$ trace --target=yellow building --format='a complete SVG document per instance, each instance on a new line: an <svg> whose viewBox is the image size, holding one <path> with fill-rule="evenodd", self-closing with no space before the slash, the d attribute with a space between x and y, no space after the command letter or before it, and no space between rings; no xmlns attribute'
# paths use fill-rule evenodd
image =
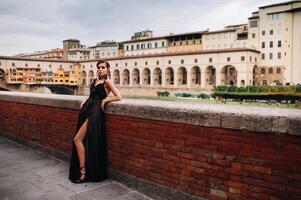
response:
<svg viewBox="0 0 301 200"><path fill-rule="evenodd" d="M203 34L207 31L198 31L200 32L196 32L177 34L171 34L168 36L166 36L168 42L167 43L167 52L178 52L197 51L202 50L202 34Z"/></svg>
<svg viewBox="0 0 301 200"><path fill-rule="evenodd" d="M42 83L40 84L53 84L54 80L53 79L53 73L50 69L49 71L45 71L41 72L42 76Z"/></svg>
<svg viewBox="0 0 301 200"><path fill-rule="evenodd" d="M60 67L60 69L59 67L55 73L54 72L53 80L53 84L55 84L68 85L69 83L69 72L65 71L64 70L64 69Z"/></svg>
<svg viewBox="0 0 301 200"><path fill-rule="evenodd" d="M10 70L6 72L5 80L7 84L22 84L23 82L23 72L22 70L18 70L15 68L11 69L8 69Z"/></svg>
<svg viewBox="0 0 301 200"><path fill-rule="evenodd" d="M7 84L24 84L29 85L40 84L45 85L50 84L69 85L76 86L80 85L81 81L81 68L82 68L80 64L73 64L75 65L70 65L70 71L64 71L64 68L60 67L53 73L51 70L43 71L41 71L41 68L37 67L18 67L12 68L7 71L5 75L5 80Z"/></svg>
<svg viewBox="0 0 301 200"><path fill-rule="evenodd" d="M42 78L40 68L36 67L32 67L24 66L26 67L21 67L11 68L8 72L7 70L5 81L6 79L6 83L11 84L41 84L42 80Z"/></svg>
<svg viewBox="0 0 301 200"><path fill-rule="evenodd" d="M81 81L81 65L77 63L73 65L73 69L74 70L70 71L69 80L69 85L76 86L80 85Z"/></svg>
<svg viewBox="0 0 301 200"><path fill-rule="evenodd" d="M23 83L26 84L40 84L42 82L41 77L41 72L39 67L29 67L25 66L27 67L17 67L17 70L23 71Z"/></svg>

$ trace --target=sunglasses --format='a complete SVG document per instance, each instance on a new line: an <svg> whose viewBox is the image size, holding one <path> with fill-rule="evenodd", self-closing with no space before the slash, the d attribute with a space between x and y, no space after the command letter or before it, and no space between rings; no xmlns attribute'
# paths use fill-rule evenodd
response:
<svg viewBox="0 0 301 200"><path fill-rule="evenodd" d="M105 66L99 67L101 66L97 66L97 69L101 69L99 68L103 69L107 68Z"/></svg>

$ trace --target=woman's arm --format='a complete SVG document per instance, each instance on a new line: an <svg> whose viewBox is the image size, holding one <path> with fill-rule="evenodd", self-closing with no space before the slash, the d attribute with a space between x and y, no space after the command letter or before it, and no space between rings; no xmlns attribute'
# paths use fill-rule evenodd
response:
<svg viewBox="0 0 301 200"><path fill-rule="evenodd" d="M117 101L121 100L121 95L119 91L111 80L107 79L105 82L108 87L111 92L112 90L113 96L108 96L104 99L102 101L101 106L104 111L104 107L106 103L109 103L113 101Z"/></svg>

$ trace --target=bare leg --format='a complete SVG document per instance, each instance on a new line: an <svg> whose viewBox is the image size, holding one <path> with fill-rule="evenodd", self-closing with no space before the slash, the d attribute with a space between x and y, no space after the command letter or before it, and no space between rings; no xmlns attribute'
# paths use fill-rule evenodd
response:
<svg viewBox="0 0 301 200"><path fill-rule="evenodd" d="M87 119L80 128L74 138L74 142L76 147L79 160L80 166L80 168L85 167L85 149L82 141L86 135L88 126L88 119ZM84 173L85 173L85 170L81 171ZM80 177L80 179L83 179L83 177Z"/></svg>

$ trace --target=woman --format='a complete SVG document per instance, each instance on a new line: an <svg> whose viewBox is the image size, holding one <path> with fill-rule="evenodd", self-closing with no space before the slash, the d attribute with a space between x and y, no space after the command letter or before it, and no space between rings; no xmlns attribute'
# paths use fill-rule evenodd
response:
<svg viewBox="0 0 301 200"><path fill-rule="evenodd" d="M105 118L104 108L107 103L121 100L121 96L118 90L110 79L108 78L110 66L108 62L100 61L96 63L97 71L97 78L92 81L90 87L90 94L88 99L82 102L77 124L75 137L74 138L69 171L69 179L75 183L80 183L90 181L100 181L108 178L107 167L108 162L107 149ZM111 91L114 96L107 97Z"/></svg>

